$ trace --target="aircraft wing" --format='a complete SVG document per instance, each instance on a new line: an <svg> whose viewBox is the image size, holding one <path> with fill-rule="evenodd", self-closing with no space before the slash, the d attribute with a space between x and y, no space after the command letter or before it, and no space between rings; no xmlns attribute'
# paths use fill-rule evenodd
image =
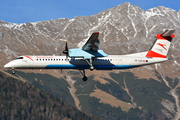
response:
<svg viewBox="0 0 180 120"><path fill-rule="evenodd" d="M76 58L76 57L78 58L91 59L94 57L105 57L109 55L107 54L102 50L99 50L98 48L100 43L98 38L99 34L99 32L94 32L82 48L68 49L68 53L69 57L72 57Z"/></svg>
<svg viewBox="0 0 180 120"><path fill-rule="evenodd" d="M82 50L87 51L92 51L90 50L97 52L98 50L99 45L100 43L98 38L99 34L99 32L94 32L85 44L82 48Z"/></svg>

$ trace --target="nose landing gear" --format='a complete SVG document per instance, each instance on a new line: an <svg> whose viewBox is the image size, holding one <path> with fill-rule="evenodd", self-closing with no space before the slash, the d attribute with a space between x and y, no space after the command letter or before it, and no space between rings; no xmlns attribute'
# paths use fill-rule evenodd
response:
<svg viewBox="0 0 180 120"><path fill-rule="evenodd" d="M15 70L13 68L12 70L12 74L15 74Z"/></svg>

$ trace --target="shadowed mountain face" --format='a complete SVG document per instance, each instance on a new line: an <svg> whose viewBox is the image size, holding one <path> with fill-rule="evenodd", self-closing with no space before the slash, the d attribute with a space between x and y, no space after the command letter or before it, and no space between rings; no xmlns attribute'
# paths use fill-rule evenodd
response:
<svg viewBox="0 0 180 120"><path fill-rule="evenodd" d="M178 34L180 31L180 11L177 12L169 8L163 7L158 7L150 9L146 11L143 10L137 6L133 6L129 3L125 3L120 5L91 16L78 16L72 19L67 19L65 18L47 21L21 24L7 23L0 20L0 57L1 55L0 64L1 68L6 63L20 55L52 55L54 54L59 55L64 49L65 45L65 41L68 41L69 48L74 48L81 47L87 40L92 33L97 31L100 32L99 38L100 42L100 49L104 50L107 54L124 54L140 52L149 50L155 39L154 35L163 33L164 30L169 29L175 29L175 38L173 39L171 47L168 55L169 61L164 63L159 63L154 65L133 69L127 70L140 79L144 78L148 80L152 78L153 79L164 83L169 89L169 94L173 97L175 101L173 103L176 109L174 113L168 112L168 106L163 112L164 114L178 118L178 114L180 114L179 101L177 90L179 90L180 85L179 82L179 73L180 61L179 56L180 46L179 41L180 35ZM108 74L109 77L109 71L98 74L99 76ZM164 105L167 103L167 99L165 97L161 104ZM129 85L123 87L128 94ZM94 74L96 77L97 73L91 71L90 75ZM102 82L102 78L100 77L96 79ZM123 98L125 102L130 101L133 103L128 97L129 101ZM133 95L129 92L129 96L133 97ZM103 79L107 79L105 76ZM93 95L96 96L95 92Z"/></svg>
<svg viewBox="0 0 180 120"><path fill-rule="evenodd" d="M1 70L0 72L0 104L1 102L0 111L0 118L1 120L5 119L18 120L26 119L33 120L31 119L38 120L72 120L70 119L77 120L99 120L101 119L94 116L90 115L80 111L76 108L69 105L65 103L59 98L55 97L51 94L46 93L32 86L30 86L26 83L19 81L15 78L7 76Z"/></svg>

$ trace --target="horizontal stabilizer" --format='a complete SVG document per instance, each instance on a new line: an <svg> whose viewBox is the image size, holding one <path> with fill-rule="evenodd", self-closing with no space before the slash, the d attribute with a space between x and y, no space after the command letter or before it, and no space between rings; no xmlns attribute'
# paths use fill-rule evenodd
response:
<svg viewBox="0 0 180 120"><path fill-rule="evenodd" d="M160 36L164 37L168 37L172 35L175 31L176 30L171 29L169 30L167 30Z"/></svg>

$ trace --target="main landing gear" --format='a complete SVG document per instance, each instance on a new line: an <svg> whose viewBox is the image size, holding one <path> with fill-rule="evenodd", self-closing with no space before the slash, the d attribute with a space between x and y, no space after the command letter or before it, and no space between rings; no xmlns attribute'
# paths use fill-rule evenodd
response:
<svg viewBox="0 0 180 120"><path fill-rule="evenodd" d="M92 64L92 59L85 59L86 61L90 66L89 70L90 69L92 72L94 70L94 66Z"/></svg>
<svg viewBox="0 0 180 120"><path fill-rule="evenodd" d="M90 66L91 67L89 68L92 72L94 70L94 66L92 64L92 59L85 59L86 61ZM79 70L80 72L83 76L82 80L85 81L87 81L88 78L85 76L85 72L84 68L81 72L81 70Z"/></svg>
<svg viewBox="0 0 180 120"><path fill-rule="evenodd" d="M88 78L85 76L85 72L84 68L81 72L81 70L79 70L80 72L83 76L82 80L85 81L87 81Z"/></svg>

